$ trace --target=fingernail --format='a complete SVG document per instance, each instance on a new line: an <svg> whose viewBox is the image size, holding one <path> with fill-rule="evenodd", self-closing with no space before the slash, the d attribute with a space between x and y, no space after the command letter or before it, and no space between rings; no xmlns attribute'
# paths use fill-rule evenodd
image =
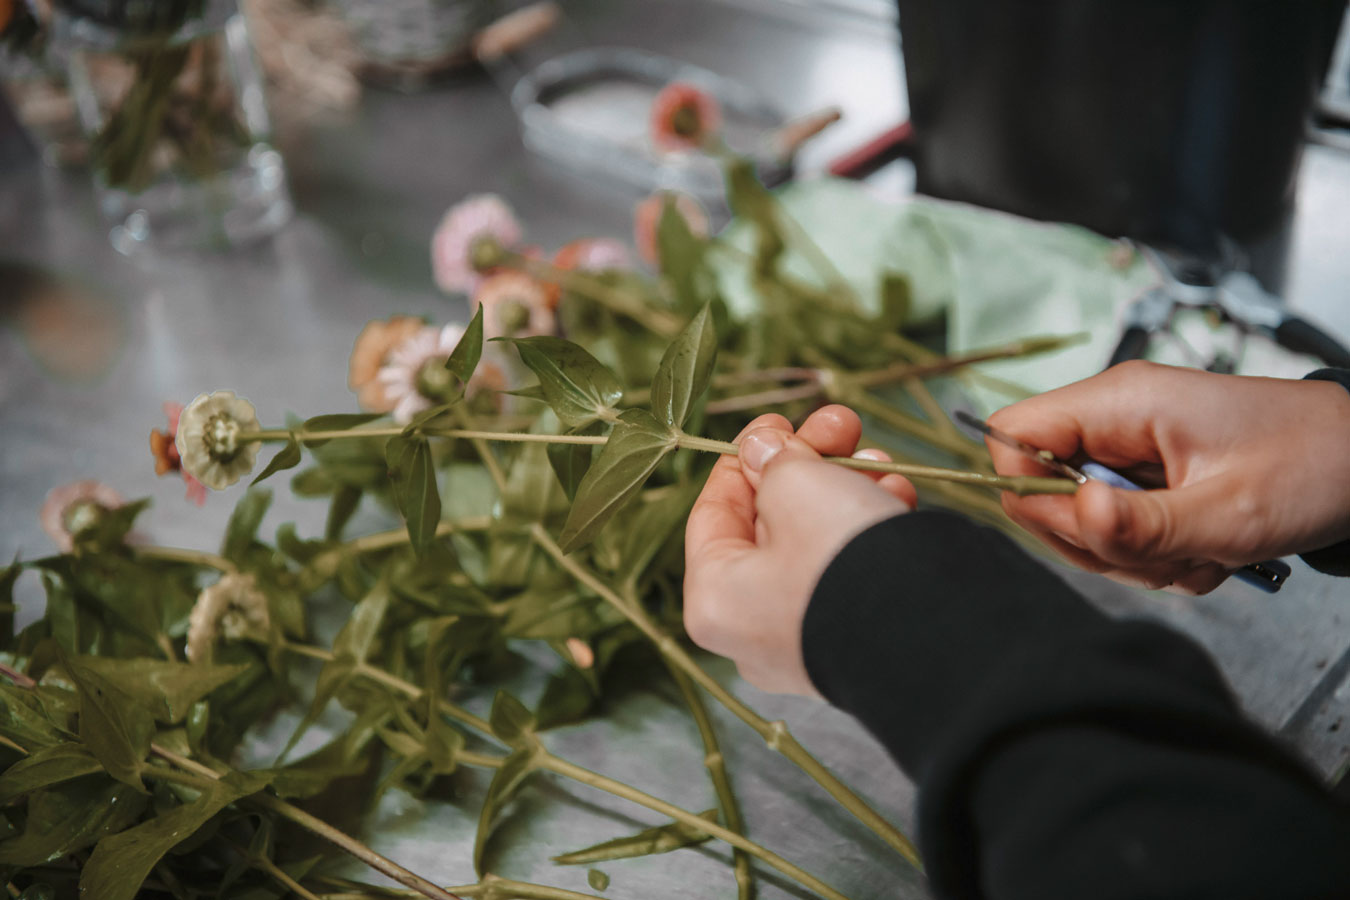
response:
<svg viewBox="0 0 1350 900"><path fill-rule="evenodd" d="M858 450L852 454L852 458L861 460L884 461L888 460L887 454L881 450L872 448Z"/></svg>
<svg viewBox="0 0 1350 900"><path fill-rule="evenodd" d="M744 437L740 443L739 456L742 463L752 471L761 471L772 457L779 453L784 448L786 441L785 436L777 430L765 428L754 431Z"/></svg>

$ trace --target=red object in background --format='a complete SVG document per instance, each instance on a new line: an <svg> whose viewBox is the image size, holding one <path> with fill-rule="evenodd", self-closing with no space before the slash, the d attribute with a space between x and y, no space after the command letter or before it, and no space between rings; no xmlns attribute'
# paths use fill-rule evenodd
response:
<svg viewBox="0 0 1350 900"><path fill-rule="evenodd" d="M913 127L908 120L888 129L859 147L833 160L828 167L830 174L841 178L861 179L891 161L908 155L913 138Z"/></svg>

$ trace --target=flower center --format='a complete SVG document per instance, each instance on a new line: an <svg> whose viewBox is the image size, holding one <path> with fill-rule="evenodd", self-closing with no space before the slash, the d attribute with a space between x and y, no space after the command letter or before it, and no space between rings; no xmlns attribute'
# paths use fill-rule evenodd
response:
<svg viewBox="0 0 1350 900"><path fill-rule="evenodd" d="M429 399L438 400L449 399L451 390L454 386L454 377L450 371L445 368L445 358L432 358L423 363L419 369L416 378L416 388L421 395Z"/></svg>
<svg viewBox="0 0 1350 900"><path fill-rule="evenodd" d="M217 413L208 420L204 428L203 439L207 452L213 460L224 463L232 460L239 450L238 436L241 430L238 421L224 413Z"/></svg>
<svg viewBox="0 0 1350 900"><path fill-rule="evenodd" d="M498 322L504 334L512 335L526 328L530 322L531 310L525 301L515 298L510 298L500 303L497 315Z"/></svg>
<svg viewBox="0 0 1350 900"><path fill-rule="evenodd" d="M104 511L103 506L92 500L78 500L68 505L62 512L63 525L70 535L75 536L97 525Z"/></svg>
<svg viewBox="0 0 1350 900"><path fill-rule="evenodd" d="M688 138L698 137L702 130L702 125L700 116L696 107L692 105L685 105L676 109L670 120L671 127L675 134Z"/></svg>
<svg viewBox="0 0 1350 900"><path fill-rule="evenodd" d="M475 236L470 242L469 259L472 267L479 272L487 271L500 265L503 257L503 249L497 239L489 233L483 233Z"/></svg>

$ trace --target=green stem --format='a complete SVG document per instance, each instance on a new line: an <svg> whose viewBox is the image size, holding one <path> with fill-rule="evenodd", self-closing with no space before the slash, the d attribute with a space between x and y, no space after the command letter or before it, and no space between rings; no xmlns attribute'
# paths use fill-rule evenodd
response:
<svg viewBox="0 0 1350 900"><path fill-rule="evenodd" d="M1027 338L1007 345L978 349L954 356L942 356L931 351L926 351L932 357L920 362L906 362L867 372L859 372L852 376L854 382L865 387L873 387L914 378L925 378L948 373L979 363L1002 359L1023 358L1056 351L1083 342L1088 336L1084 332L1070 335ZM907 349L912 350L920 345L907 344Z"/></svg>
<svg viewBox="0 0 1350 900"><path fill-rule="evenodd" d="M746 826L731 783L714 724L701 695L689 677L663 654L662 659L676 684L699 731L704 750L704 764L709 774L726 825L732 831L743 836L746 832ZM754 883L749 864L751 858L744 850L733 848L734 873L738 889L738 900L751 900L755 892Z"/></svg>
<svg viewBox="0 0 1350 900"><path fill-rule="evenodd" d="M136 556L145 559L182 563L195 566L214 569L227 574L238 572L234 563L224 557L208 552L182 548L154 546L136 546L131 548Z"/></svg>
<svg viewBox="0 0 1350 900"><path fill-rule="evenodd" d="M225 843L249 864L258 868L289 891L294 893L306 900L319 900L318 896L295 880L266 856L261 854L255 855L250 853L247 849L232 841L224 839Z"/></svg>
<svg viewBox="0 0 1350 900"><path fill-rule="evenodd" d="M458 897L383 856L359 841L320 819L281 799L266 793L251 795L246 801L276 814L323 838L381 873L433 900L461 900ZM150 747L151 754L190 774L175 773L181 783L188 783L186 779L196 775L199 788L208 785L200 779L219 780L221 776L210 768L194 760L152 743ZM166 772L174 771L147 767L141 773L150 777L171 778Z"/></svg>
<svg viewBox="0 0 1350 900"><path fill-rule="evenodd" d="M983 447L961 437L952 438L944 434L932 425L904 414L862 389L846 384L832 392L832 398L853 408L860 413L876 419L895 431L917 438L969 461L981 461L987 458L987 452Z"/></svg>
<svg viewBox="0 0 1350 900"><path fill-rule="evenodd" d="M738 699L700 667L676 641L658 627L640 606L629 604L593 573L565 553L543 526L536 522L530 529L536 544L579 582L610 604L643 632L669 661L760 735L770 749L780 753L800 767L849 811L914 865L922 868L918 851L907 837L873 809L800 745L782 721L769 722Z"/></svg>
<svg viewBox="0 0 1350 900"><path fill-rule="evenodd" d="M671 338L680 332L685 323L673 313L647 305L626 292L606 284L588 273L562 269L545 261L531 258L509 251L502 251L501 265L522 271L539 280L554 284L568 291L585 296L613 312L634 320L652 332Z"/></svg>
<svg viewBox="0 0 1350 900"><path fill-rule="evenodd" d="M486 900L506 900L511 897L523 900L601 900L598 896L549 886L517 881L489 874L479 883L452 887L447 889L464 898L482 898ZM372 897L411 896L412 892L382 887L378 888L328 876L319 876L319 881L347 889L339 893L325 893L321 900L368 900Z"/></svg>

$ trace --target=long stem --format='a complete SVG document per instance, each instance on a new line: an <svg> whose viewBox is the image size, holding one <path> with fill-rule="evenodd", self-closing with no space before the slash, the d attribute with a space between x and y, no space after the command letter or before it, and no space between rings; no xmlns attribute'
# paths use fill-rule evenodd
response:
<svg viewBox="0 0 1350 900"><path fill-rule="evenodd" d="M906 362L868 372L859 372L853 376L856 383L869 387L898 382L910 378L924 378L952 372L978 363L1003 359L1022 358L1056 351L1082 342L1088 337L1084 332L1069 335L1028 338L1010 344L973 350L963 354L943 356L927 350L932 357L919 363Z"/></svg>
<svg viewBox="0 0 1350 900"><path fill-rule="evenodd" d="M602 900L595 895L572 891L566 889L512 880L487 873L480 883L457 886L448 889L464 898L521 898L525 900ZM376 889L377 893L372 893L369 886L329 876L318 876L324 883L344 888L344 892L323 894L323 900L368 900L372 897L411 896L412 892L381 887Z"/></svg>
<svg viewBox="0 0 1350 900"><path fill-rule="evenodd" d="M359 841L320 819L281 799L265 793L260 793L247 798L247 802L257 805L297 824L314 834L327 840L372 868L433 900L461 900L454 894L449 892L385 857ZM177 767L205 779L218 780L221 776L209 767L152 742L150 749L152 754ZM149 769L144 774L153 774Z"/></svg>
<svg viewBox="0 0 1350 900"><path fill-rule="evenodd" d="M182 563L207 568L215 569L223 573L233 573L237 571L235 564L226 558L213 553L189 549L157 546L136 546L131 549L140 558Z"/></svg>
<svg viewBox="0 0 1350 900"><path fill-rule="evenodd" d="M667 657L662 657L686 704L699 732L704 749L704 765L708 772L724 820L731 831L742 835L746 834L746 825L732 786L714 724L701 695L690 678ZM751 900L755 891L747 853L740 849L733 849L734 873L737 884L739 900Z"/></svg>
<svg viewBox="0 0 1350 900"><path fill-rule="evenodd" d="M658 627L640 606L629 604L593 573L565 553L543 526L536 522L530 530L536 544L582 584L613 606L643 632L656 646L659 652L761 736L769 747L793 761L846 808L914 865L922 867L918 851L907 837L875 811L798 743L783 721L769 722L738 699L700 667L676 641Z"/></svg>
<svg viewBox="0 0 1350 900"><path fill-rule="evenodd" d="M538 759L541 768L639 804L712 835L736 848L744 850L807 887L832 900L846 900L844 895L789 861L716 823L627 785L574 764L544 751Z"/></svg>
<svg viewBox="0 0 1350 900"><path fill-rule="evenodd" d="M679 333L685 323L677 316L665 310L647 305L626 292L608 285L588 273L562 269L545 261L531 258L505 250L502 260L503 265L522 271L540 280L557 285L568 291L585 296L611 311L632 319L655 333L669 337Z"/></svg>

